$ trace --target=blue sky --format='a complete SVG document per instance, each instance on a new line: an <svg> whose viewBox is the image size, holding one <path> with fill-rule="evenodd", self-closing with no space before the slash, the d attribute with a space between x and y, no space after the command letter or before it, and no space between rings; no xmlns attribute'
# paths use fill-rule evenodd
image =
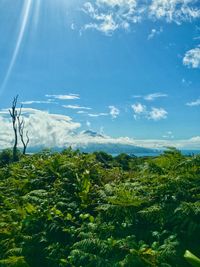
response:
<svg viewBox="0 0 200 267"><path fill-rule="evenodd" d="M0 71L0 107L2 111L2 132L6 131L4 110L10 106L14 96L18 94L28 118L34 113L41 111L51 114L65 115L72 125L76 125L79 132L87 129L91 129L117 139L127 137L137 140L152 140L156 141L163 140L171 144L181 142L185 140L196 140L192 147L200 147L200 45L200 2L195 0L103 0L86 1L82 0L0 0L0 54L1 58Z"/></svg>

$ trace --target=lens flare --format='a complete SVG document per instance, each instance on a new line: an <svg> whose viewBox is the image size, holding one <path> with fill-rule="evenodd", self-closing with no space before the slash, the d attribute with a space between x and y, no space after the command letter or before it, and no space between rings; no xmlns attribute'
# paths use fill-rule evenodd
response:
<svg viewBox="0 0 200 267"><path fill-rule="evenodd" d="M22 12L22 24L21 22L19 33L14 51L8 68L6 73L5 77L1 86L0 94L2 94L6 86L17 58L20 48L22 42L25 34L28 22L30 16L30 12L32 3L32 0L25 0Z"/></svg>

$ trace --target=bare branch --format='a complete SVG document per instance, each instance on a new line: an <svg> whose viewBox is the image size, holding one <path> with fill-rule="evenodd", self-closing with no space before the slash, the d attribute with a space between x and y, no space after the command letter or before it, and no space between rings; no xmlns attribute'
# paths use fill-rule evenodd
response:
<svg viewBox="0 0 200 267"><path fill-rule="evenodd" d="M17 159L17 148L18 142L17 125L17 112L16 107L18 98L18 94L16 97L14 97L12 104L11 111L9 108L9 112L12 119L12 124L14 133L14 137L13 154L13 161L16 161Z"/></svg>
<svg viewBox="0 0 200 267"><path fill-rule="evenodd" d="M22 120L20 116L21 114L21 108L20 111L18 118L17 116L18 122L18 130L22 144L23 144L23 154L27 154L26 153L27 146L29 142L28 131L26 133L26 142L24 139L24 134L25 122L23 117Z"/></svg>
<svg viewBox="0 0 200 267"><path fill-rule="evenodd" d="M23 145L23 154L25 154L29 141L28 131L27 133L26 131L26 142L24 139L24 133L25 123L24 118L21 118L22 110L23 106L22 104L18 112L17 108L18 94L13 100L11 109L9 109L9 113L11 118L12 118L12 122L14 134L14 138L13 153L13 161L16 161L17 159L17 152L18 138L18 134L19 134L21 141Z"/></svg>

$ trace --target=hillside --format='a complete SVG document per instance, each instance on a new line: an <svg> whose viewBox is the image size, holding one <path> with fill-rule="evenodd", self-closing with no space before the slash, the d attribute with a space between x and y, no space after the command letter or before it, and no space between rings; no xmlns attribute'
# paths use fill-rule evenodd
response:
<svg viewBox="0 0 200 267"><path fill-rule="evenodd" d="M114 158L106 153L100 152L86 155L69 149L59 153L44 152L20 158L17 163L9 163L9 151L0 154L0 186L1 190L0 197L1 204L0 209L0 266L36 267L41 266L76 266L134 266L171 267L180 266L184 267L189 266L183 257L184 251L189 248L194 254L199 255L200 244L199 240L200 202L200 156L186 157L176 150L170 150L156 158L137 158L122 154Z"/></svg>

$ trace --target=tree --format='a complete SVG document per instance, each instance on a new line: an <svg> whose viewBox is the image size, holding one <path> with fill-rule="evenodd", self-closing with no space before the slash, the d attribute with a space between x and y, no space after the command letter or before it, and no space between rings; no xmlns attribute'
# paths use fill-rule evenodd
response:
<svg viewBox="0 0 200 267"><path fill-rule="evenodd" d="M21 118L21 116L22 104L19 112L19 115L17 116L18 124L18 129L21 141L23 145L23 155L27 154L26 153L26 151L29 141L28 131L26 131L26 140L25 142L24 135L24 131L25 123L24 118Z"/></svg>
<svg viewBox="0 0 200 267"><path fill-rule="evenodd" d="M18 113L16 109L18 97L18 94L13 100L11 109L9 109L9 112L12 119L12 124L14 133L14 137L13 154L13 161L16 161L17 159L17 152L18 138L17 123L17 119Z"/></svg>
<svg viewBox="0 0 200 267"><path fill-rule="evenodd" d="M23 118L21 118L22 104L19 111L17 109L18 94L13 100L11 109L9 109L9 112L12 119L12 124L14 133L14 137L13 154L13 161L17 161L18 157L17 155L18 137L18 132L23 146L23 154L25 154L29 142L28 131L26 131L26 142L24 136L24 132L25 122Z"/></svg>

